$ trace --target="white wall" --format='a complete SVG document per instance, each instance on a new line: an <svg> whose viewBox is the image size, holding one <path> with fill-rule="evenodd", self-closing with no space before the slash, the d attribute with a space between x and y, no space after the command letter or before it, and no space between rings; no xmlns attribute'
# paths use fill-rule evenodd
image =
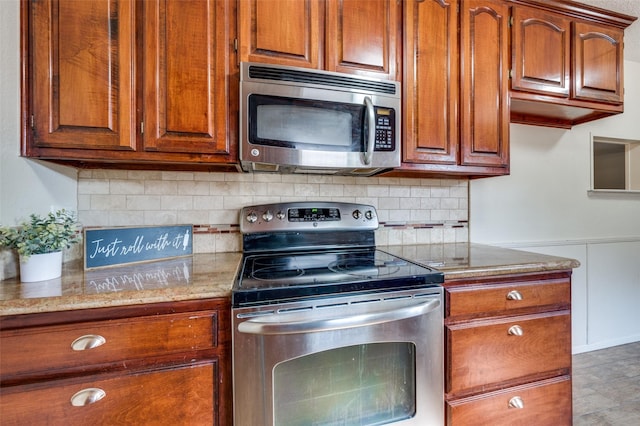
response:
<svg viewBox="0 0 640 426"><path fill-rule="evenodd" d="M573 326L574 352L590 350L640 339L640 322L637 317L640 283L640 275L637 268L640 260L640 214L640 194L589 194L590 178L590 135L629 139L640 139L640 80L632 76L640 75L640 62L625 61L625 113L616 116L576 126L570 130L553 129L521 125L511 125L511 176L471 181L470 187L470 241L494 244L577 258L583 265L574 273L573 282L574 322ZM612 294L608 298L600 299L605 293ZM613 307L614 298L620 301ZM602 332L603 327L610 331Z"/></svg>
<svg viewBox="0 0 640 426"><path fill-rule="evenodd" d="M0 5L0 90L0 224L13 225L16 219L24 217L31 213L45 213L54 208L64 208L77 209L77 171L73 169L20 158L20 104L19 13L19 0L1 0Z"/></svg>

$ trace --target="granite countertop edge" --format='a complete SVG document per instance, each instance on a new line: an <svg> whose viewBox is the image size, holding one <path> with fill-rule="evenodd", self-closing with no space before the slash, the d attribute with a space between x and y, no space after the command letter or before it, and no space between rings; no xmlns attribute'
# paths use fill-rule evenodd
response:
<svg viewBox="0 0 640 426"><path fill-rule="evenodd" d="M4 316L124 306L214 298L229 297L241 264L242 253L219 253L215 254L196 254L191 258L189 283L150 289L91 293L87 291L87 271L83 271L81 261L70 262L63 267L63 292L52 296L24 295L26 285L17 279L11 279L0 282L0 315ZM432 267L443 272L446 280L523 273L531 273L574 269L580 265L577 260L479 244L456 243L452 244L422 244L395 246L379 246L380 249L420 264ZM140 270L141 265L131 265L117 270L106 270L103 274L129 273ZM48 282L40 282L35 286L45 286ZM157 265L147 265L147 269ZM98 279L103 279L101 275L97 274Z"/></svg>

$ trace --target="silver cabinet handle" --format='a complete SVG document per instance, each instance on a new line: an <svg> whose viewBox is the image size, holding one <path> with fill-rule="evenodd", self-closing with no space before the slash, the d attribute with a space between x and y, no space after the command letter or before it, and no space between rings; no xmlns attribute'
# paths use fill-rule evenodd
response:
<svg viewBox="0 0 640 426"><path fill-rule="evenodd" d="M522 336L523 334L523 330L521 326L517 325L512 325L508 330L508 334L514 336Z"/></svg>
<svg viewBox="0 0 640 426"><path fill-rule="evenodd" d="M514 396L509 400L508 405L509 408L523 409L524 407L524 403L521 397L517 396Z"/></svg>
<svg viewBox="0 0 640 426"><path fill-rule="evenodd" d="M520 292L516 290L512 290L506 295L507 300L523 300L522 294Z"/></svg>
<svg viewBox="0 0 640 426"><path fill-rule="evenodd" d="M89 405L94 403L102 399L106 396L106 392L99 388L86 388L76 393L72 396L70 401L73 406L79 407Z"/></svg>
<svg viewBox="0 0 640 426"><path fill-rule="evenodd" d="M95 348L100 346L106 343L106 339L102 336L98 335L85 335L77 338L71 344L71 348L75 351L80 351Z"/></svg>
<svg viewBox="0 0 640 426"><path fill-rule="evenodd" d="M370 97L365 95L364 102L365 100L367 122L368 124L368 130L367 145L363 154L363 163L366 165L370 165L374 149L375 149L375 137L376 133L375 122L375 113L374 106Z"/></svg>
<svg viewBox="0 0 640 426"><path fill-rule="evenodd" d="M440 300L432 299L430 301L378 312L359 314L347 317L343 316L313 320L291 321L282 320L278 321L277 316L271 315L245 321L238 325L238 331L242 333L262 335L279 335L286 334L319 332L369 326L406 319L426 314L435 310L440 306Z"/></svg>

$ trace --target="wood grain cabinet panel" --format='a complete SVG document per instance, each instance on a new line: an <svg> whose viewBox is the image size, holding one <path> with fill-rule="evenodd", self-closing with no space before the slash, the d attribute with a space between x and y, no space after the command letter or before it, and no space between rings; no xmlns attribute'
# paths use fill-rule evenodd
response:
<svg viewBox="0 0 640 426"><path fill-rule="evenodd" d="M303 0L299 1L283 0L262 1L258 0L240 0L238 4L239 46L239 60L327 70L384 79L396 80L400 79L402 43L401 13L402 3L395 0L367 1L355 0Z"/></svg>
<svg viewBox="0 0 640 426"><path fill-rule="evenodd" d="M448 361L451 366L446 392L455 394L467 390L487 388L494 384L543 373L564 370L568 374L568 368L571 364L571 329L570 316L566 310L557 312L454 325L447 327L447 337L450 347Z"/></svg>
<svg viewBox="0 0 640 426"><path fill-rule="evenodd" d="M565 128L623 112L623 39L625 29L638 18L583 5L569 5L563 0L509 0L512 5L512 36L511 122Z"/></svg>
<svg viewBox="0 0 640 426"><path fill-rule="evenodd" d="M493 426L536 425L572 426L572 395L571 382L568 376L561 377L543 381L538 383L519 386L485 394L479 397L472 397L460 400L447 404L448 424L463 426L489 425Z"/></svg>
<svg viewBox="0 0 640 426"><path fill-rule="evenodd" d="M226 298L200 300L9 316L0 317L0 411L3 425L45 424L50 425L82 424L125 425L195 424L228 426L232 424L230 300Z"/></svg>
<svg viewBox="0 0 640 426"><path fill-rule="evenodd" d="M129 319L31 328L27 330L16 330L3 332L0 350L0 376L4 380L34 373L42 370L53 371L64 369L89 369L93 365L111 364L115 362L124 362L138 358L148 358L180 353L214 348L217 343L217 311L205 311L194 314L178 314L159 317L141 317ZM23 362L27 358L31 362Z"/></svg>
<svg viewBox="0 0 640 426"><path fill-rule="evenodd" d="M460 107L461 121L461 164L465 166L482 166L502 168L506 171L509 163L509 103L508 99L509 21L509 9L507 4L501 0L471 1L462 0L460 11L461 57L461 103Z"/></svg>
<svg viewBox="0 0 640 426"><path fill-rule="evenodd" d="M3 391L0 401L0 409L3 425L45 424L50 425L62 424L77 425L177 425L182 424L205 425L223 425L213 410L217 392L216 384L217 362L209 362L201 364L164 371L148 371L111 378L104 378L99 376L85 377L80 381L58 381L50 383L45 387L29 386L19 386L9 391Z"/></svg>
<svg viewBox="0 0 640 426"><path fill-rule="evenodd" d="M23 79L22 84L22 152L24 156L54 161L73 166L146 169L234 170L237 163L237 82L231 77L237 74L237 65L231 55L236 28L231 25L235 9L231 0L182 1L178 0L111 0L105 1L42 0L21 2L21 23Z"/></svg>
<svg viewBox="0 0 640 426"><path fill-rule="evenodd" d="M145 8L144 33L145 46L144 53L144 122L143 149L149 151L209 154L229 154L230 148L227 133L228 111L227 107L229 91L227 77L230 71L228 64L229 41L225 37L226 10L219 6L224 3L218 0L184 1L147 1L142 2Z"/></svg>
<svg viewBox="0 0 640 426"><path fill-rule="evenodd" d="M592 100L620 104L623 100L623 30L588 23L576 22L574 26L574 95L575 99Z"/></svg>
<svg viewBox="0 0 640 426"><path fill-rule="evenodd" d="M410 0L405 3L404 11L403 146L401 167L385 175L392 176L437 175L487 176L509 174L509 113L508 90L509 6L503 0Z"/></svg>
<svg viewBox="0 0 640 426"><path fill-rule="evenodd" d="M572 417L571 378L571 271L552 271L554 272L453 279L445 279L446 300L445 327L445 405L448 426L474 425L570 425Z"/></svg>
<svg viewBox="0 0 640 426"><path fill-rule="evenodd" d="M25 120L32 137L31 145L26 146L27 155L36 147L127 150L135 150L135 85L133 69L135 50L134 30L135 20L135 4L129 0L96 2L61 1L22 2L30 4L29 20L32 28L27 49L33 65L32 85L29 98L23 99L29 112Z"/></svg>
<svg viewBox="0 0 640 426"><path fill-rule="evenodd" d="M512 90L523 90L542 93L567 98L570 92L570 76L571 22L568 18L537 9L519 6L513 8L512 13L513 21L511 33L512 37L512 53L513 57L511 85Z"/></svg>
<svg viewBox="0 0 640 426"><path fill-rule="evenodd" d="M547 310L551 307L564 309L570 306L571 296L570 280L566 279L543 281L533 283L505 283L490 285L467 286L450 288L446 290L448 315L457 319L463 318L502 315L510 315L524 311Z"/></svg>
<svg viewBox="0 0 640 426"><path fill-rule="evenodd" d="M305 0L295 1L283 0L271 1L249 0L239 0L238 5L239 49L239 57L241 61L266 63L321 69L324 65L321 48L324 44L323 30L324 14L323 3L316 0Z"/></svg>

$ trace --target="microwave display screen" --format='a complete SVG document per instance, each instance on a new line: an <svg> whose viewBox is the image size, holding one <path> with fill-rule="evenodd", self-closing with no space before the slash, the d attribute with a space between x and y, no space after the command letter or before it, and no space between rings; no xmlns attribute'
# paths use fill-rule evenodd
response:
<svg viewBox="0 0 640 426"><path fill-rule="evenodd" d="M365 124L365 105L261 95L249 95L249 142L256 145L277 146L298 149L339 151L350 152L359 152L363 150L364 142L364 136L368 130Z"/></svg>

